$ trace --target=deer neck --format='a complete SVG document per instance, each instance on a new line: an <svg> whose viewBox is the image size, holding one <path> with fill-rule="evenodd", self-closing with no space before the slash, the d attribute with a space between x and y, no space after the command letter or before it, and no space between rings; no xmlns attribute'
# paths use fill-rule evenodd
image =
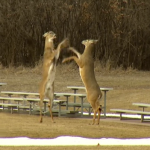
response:
<svg viewBox="0 0 150 150"><path fill-rule="evenodd" d="M45 42L45 51L46 49L50 49L54 50L54 46L53 39L46 39Z"/></svg>
<svg viewBox="0 0 150 150"><path fill-rule="evenodd" d="M93 51L94 47L93 45L87 45L85 46L84 55L87 57L92 57L93 59L94 49Z"/></svg>

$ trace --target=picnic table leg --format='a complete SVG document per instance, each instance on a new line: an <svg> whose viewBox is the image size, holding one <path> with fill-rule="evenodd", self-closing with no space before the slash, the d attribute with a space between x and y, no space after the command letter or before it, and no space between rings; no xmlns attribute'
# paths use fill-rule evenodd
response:
<svg viewBox="0 0 150 150"><path fill-rule="evenodd" d="M66 102L66 110L68 110L68 100L69 96L65 95L67 101Z"/></svg>
<svg viewBox="0 0 150 150"><path fill-rule="evenodd" d="M89 117L91 114L91 108L89 106Z"/></svg>
<svg viewBox="0 0 150 150"><path fill-rule="evenodd" d="M108 91L104 91L104 118L106 118L106 92Z"/></svg>
<svg viewBox="0 0 150 150"><path fill-rule="evenodd" d="M4 110L4 106L2 106L3 112ZM4 100L2 100L3 105L4 104Z"/></svg>
<svg viewBox="0 0 150 150"><path fill-rule="evenodd" d="M11 115L13 112L13 105L11 108Z"/></svg>
<svg viewBox="0 0 150 150"><path fill-rule="evenodd" d="M32 102L30 102L29 114L30 116L31 114L31 108Z"/></svg>
<svg viewBox="0 0 150 150"><path fill-rule="evenodd" d="M120 120L122 120L122 113L120 113Z"/></svg>
<svg viewBox="0 0 150 150"><path fill-rule="evenodd" d="M76 94L78 89L74 89L74 94ZM76 103L76 96L74 96L74 103ZM75 110L75 105L74 107L74 112Z"/></svg>
<svg viewBox="0 0 150 150"><path fill-rule="evenodd" d="M19 101L17 103L18 105L17 110L18 108L17 112L19 112Z"/></svg>
<svg viewBox="0 0 150 150"><path fill-rule="evenodd" d="M81 98L81 118L83 115L83 97L79 97Z"/></svg>
<svg viewBox="0 0 150 150"><path fill-rule="evenodd" d="M59 104L59 110L58 115L60 118L61 114L61 101Z"/></svg>
<svg viewBox="0 0 150 150"><path fill-rule="evenodd" d="M46 102L44 102L44 112L46 112Z"/></svg>
<svg viewBox="0 0 150 150"><path fill-rule="evenodd" d="M145 115L141 114L141 122L145 121L144 120L144 116Z"/></svg>

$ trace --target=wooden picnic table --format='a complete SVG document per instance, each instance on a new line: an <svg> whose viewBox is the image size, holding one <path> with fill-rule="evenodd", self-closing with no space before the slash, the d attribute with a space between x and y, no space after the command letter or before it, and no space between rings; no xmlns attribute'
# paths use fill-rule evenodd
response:
<svg viewBox="0 0 150 150"><path fill-rule="evenodd" d="M104 107L103 105L104 111L104 118L106 118L106 95L108 91L113 90L113 88L110 88L100 87L100 90L104 92ZM74 90L74 94L78 93L77 92L77 90L81 90L79 89L84 90L85 90L85 87L77 86L67 86L67 88L69 88L73 90ZM76 99L73 100L76 101Z"/></svg>

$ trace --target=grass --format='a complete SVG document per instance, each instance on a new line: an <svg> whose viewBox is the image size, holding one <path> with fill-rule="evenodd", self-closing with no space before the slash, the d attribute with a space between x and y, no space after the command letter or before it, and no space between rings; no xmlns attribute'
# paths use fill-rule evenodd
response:
<svg viewBox="0 0 150 150"><path fill-rule="evenodd" d="M56 123L51 123L50 117L48 117L44 116L44 121L41 125L38 121L39 121L39 116L24 114L15 114L11 115L10 113L0 113L1 123L0 134L1 132L1 137L21 137L42 138L52 138L64 135L74 136L78 136L92 138L140 138L149 137L150 135L150 126L144 126L144 128L139 124L130 124L124 123L120 121L119 122L104 120L106 119L101 119L101 121L100 125L89 125L90 122L91 124L91 119L71 118L55 118Z"/></svg>
<svg viewBox="0 0 150 150"><path fill-rule="evenodd" d="M89 147L84 146L82 147L83 146L77 147L78 146L70 147L72 146L64 147L60 147L56 146L58 147L6 147L5 146L5 150L10 150L10 148L12 148L14 150L142 150L140 149L145 150L149 150L149 147L147 146L139 146L141 147L137 146L139 147L135 146L107 146L109 147L103 146L89 146L91 147L87 146ZM4 148L4 147L0 147L0 150L3 150Z"/></svg>
<svg viewBox="0 0 150 150"><path fill-rule="evenodd" d="M102 68L101 65L96 64L95 70L96 78L98 82L98 84L102 87L113 87L114 91L109 91L107 95L107 112L109 112L110 108L116 108L135 109L139 109L135 106L131 106L133 102L143 102L148 103L149 101L150 85L150 72L139 71L133 70L130 67L129 69L125 71L120 68L119 68L115 70L109 70L105 68ZM36 67L31 69L32 68L17 67L19 68L4 68L0 67L0 82L7 82L8 84L7 86L3 86L1 90L19 91L36 92L38 92L39 88L39 84L41 80L41 64ZM69 63L69 64L58 65L57 70L55 84L55 92L70 92L72 91L66 88L68 85L83 86L79 73L77 66L73 63ZM103 104L103 101L100 102ZM83 92L85 91L81 91L79 92Z"/></svg>
<svg viewBox="0 0 150 150"><path fill-rule="evenodd" d="M38 116L32 115L34 116L14 114L12 115L8 113L0 113L1 125L0 132L2 137L26 136L33 137L55 137L61 135L70 135L96 138L97 137L101 138L102 137L129 138L135 138L150 137L150 128L139 121L139 124L133 124L125 123L121 121L116 122L114 121L107 121L103 118L99 126L92 126L88 125L91 119L62 118L56 118L56 124L52 124L49 118L45 117L43 124L38 124ZM102 87L111 87L115 90L108 92L107 97L107 112L110 112L110 108L116 108L131 109L142 110L132 105L133 102L142 102L149 103L150 83L150 72L134 70L130 68L125 71L120 68L110 70L106 68L100 67L102 66L96 63L95 70L96 77L98 84ZM6 82L7 86L2 86L0 90L17 91L38 92L38 89L41 78L41 65L39 65L34 68L26 68L22 67L14 68L13 67L7 68L0 67L0 82ZM83 86L79 73L77 66L73 62L68 64L58 65L57 70L55 84L55 92L73 92L65 87L69 86L67 85ZM100 149L104 150L109 149L118 149L122 150L131 149L135 150L144 149L148 149L148 147L132 147L128 146L110 147L101 146ZM60 150L65 149L85 149L84 147L57 147L56 149ZM99 149L99 147L87 147L86 149L95 149ZM36 147L29 147L29 149L34 150L40 148ZM51 148L43 147L39 149L49 149ZM19 149L19 147L15 147L14 149ZM150 109L148 108L145 110L150 111ZM55 147L50 147L55 150ZM9 149L7 146L5 149ZM21 149L27 149L22 147Z"/></svg>

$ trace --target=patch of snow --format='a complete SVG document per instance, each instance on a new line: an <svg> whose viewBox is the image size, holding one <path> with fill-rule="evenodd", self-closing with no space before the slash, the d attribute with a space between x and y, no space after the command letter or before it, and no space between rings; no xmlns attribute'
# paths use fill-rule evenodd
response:
<svg viewBox="0 0 150 150"><path fill-rule="evenodd" d="M90 146L95 145L95 146L99 144L99 145L103 145L107 146L114 145L118 146L119 145L135 145L133 146L142 145L150 145L150 138L132 139L124 139L106 138L98 138L100 139L78 137L66 136L61 136L56 138L50 139L33 139L25 137L9 138L0 138L0 146Z"/></svg>

